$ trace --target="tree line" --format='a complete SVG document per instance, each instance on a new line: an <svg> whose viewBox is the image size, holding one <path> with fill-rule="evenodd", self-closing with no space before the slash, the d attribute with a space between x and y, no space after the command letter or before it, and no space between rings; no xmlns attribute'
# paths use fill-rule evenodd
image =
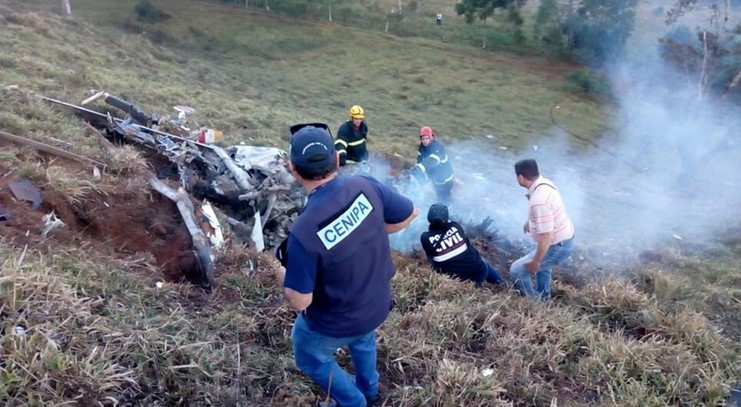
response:
<svg viewBox="0 0 741 407"><path fill-rule="evenodd" d="M657 5L652 11L654 17L663 17L668 32L658 43L662 59L686 75L688 81L696 83L699 98L712 94L732 101L736 104L741 104L741 26L732 16L741 10L741 0L677 0L672 7L666 8ZM546 49L593 67L598 68L623 57L627 41L634 28L638 0L540 0L535 17L533 39ZM523 24L522 9L528 0L461 0L455 7L456 13L464 17L466 22L471 24L497 17L506 21L516 30L521 30ZM682 23L682 17L693 14L703 14L702 24L691 27Z"/></svg>
<svg viewBox="0 0 741 407"><path fill-rule="evenodd" d="M460 0L451 11L460 16L470 25L479 25L478 31L509 29L514 42L525 48L538 49L550 56L575 60L596 71L601 67L623 57L628 39L634 29L638 0ZM669 32L658 42L662 58L687 76L688 80L697 83L699 97L715 94L739 104L741 100L740 84L741 79L741 27L731 16L741 8L741 0L676 0L672 7L666 8L658 6L653 9L653 18L664 20ZM413 29L425 26L407 24L406 21L419 21L421 17L418 11L424 0L400 0L390 9L384 9L373 2L352 0L203 0L241 7L255 8L298 18L320 19L368 29L383 29L402 35L414 35ZM160 21L169 17L156 7L156 0L140 0L135 10L139 17L153 22ZM682 18L693 13L703 13L702 25L692 27L682 24ZM523 9L528 2L538 1L535 16L524 16ZM524 18L534 18L533 32L525 32ZM593 91L598 88L592 80L583 80L585 90ZM487 36L481 35L481 44L485 49ZM504 24L486 25L491 19Z"/></svg>

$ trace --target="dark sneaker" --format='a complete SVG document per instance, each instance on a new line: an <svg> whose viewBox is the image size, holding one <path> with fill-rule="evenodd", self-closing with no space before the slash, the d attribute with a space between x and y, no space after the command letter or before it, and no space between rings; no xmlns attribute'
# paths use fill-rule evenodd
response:
<svg viewBox="0 0 741 407"><path fill-rule="evenodd" d="M372 397L366 396L365 396L367 404L368 407L380 407L381 405L381 399L378 394Z"/></svg>
<svg viewBox="0 0 741 407"><path fill-rule="evenodd" d="M380 397L377 395L373 397L366 396L366 402L368 407L378 407L382 406ZM334 400L330 399L331 400L320 400L316 403L316 407L340 407Z"/></svg>
<svg viewBox="0 0 741 407"><path fill-rule="evenodd" d="M316 405L316 407L338 407L338 404L332 399L328 399L330 400L319 400Z"/></svg>

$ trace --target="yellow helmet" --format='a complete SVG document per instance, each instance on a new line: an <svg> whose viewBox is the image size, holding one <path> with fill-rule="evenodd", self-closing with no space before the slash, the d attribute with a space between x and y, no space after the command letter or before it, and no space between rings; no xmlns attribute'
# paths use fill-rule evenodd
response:
<svg viewBox="0 0 741 407"><path fill-rule="evenodd" d="M364 111L362 107L358 105L353 105L349 110L349 116L353 119L364 119Z"/></svg>

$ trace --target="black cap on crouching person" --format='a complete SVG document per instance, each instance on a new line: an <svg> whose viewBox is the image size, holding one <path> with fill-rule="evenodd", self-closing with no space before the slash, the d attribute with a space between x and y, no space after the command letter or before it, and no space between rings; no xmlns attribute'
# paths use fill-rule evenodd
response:
<svg viewBox="0 0 741 407"><path fill-rule="evenodd" d="M292 135L290 143L290 159L296 170L301 177L308 180L316 180L325 178L328 175L337 170L337 163L336 154L332 137L327 126L320 123L313 123L302 125L294 125L290 129Z"/></svg>
<svg viewBox="0 0 741 407"><path fill-rule="evenodd" d="M427 217L429 224L443 224L447 223L449 219L448 207L442 204L437 203L432 205L431 205L428 211Z"/></svg>

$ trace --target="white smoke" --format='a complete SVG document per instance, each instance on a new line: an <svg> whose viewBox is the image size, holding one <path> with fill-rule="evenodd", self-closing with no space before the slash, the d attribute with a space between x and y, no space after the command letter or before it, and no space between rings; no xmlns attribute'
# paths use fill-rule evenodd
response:
<svg viewBox="0 0 741 407"><path fill-rule="evenodd" d="M536 158L542 175L554 181L563 196L568 212L576 227L577 246L597 248L593 263L628 260L643 249L710 239L723 227L738 224L741 204L741 149L738 132L741 127L735 110L699 96L697 86L665 66L644 59L642 63L625 64L613 69L614 83L620 83L620 89L615 90L619 111L612 131L596 138L595 145L575 153L573 136L557 128L539 137L533 137L530 146L515 152L494 135L474 137L473 141L451 143L444 140L459 182L454 189L454 201L450 208L451 218L474 225L491 216L500 234L512 241L528 239L521 230L526 218L527 203L524 189L517 184L513 168L516 161L525 158ZM418 246L418 235L427 226L426 213L435 196L430 194L411 196L420 210L420 218L409 231L395 241L395 248L404 250Z"/></svg>
<svg viewBox="0 0 741 407"><path fill-rule="evenodd" d="M741 212L741 117L737 107L701 91L698 78L667 66L659 56L657 40L640 42L649 48L631 47L632 60L614 64L609 71L617 111L610 131L602 135L577 135L590 138L592 143L587 145L557 126L544 134L534 134L527 145L516 148L496 135L469 135L469 141L457 142L441 137L451 159L459 184L454 187L450 218L474 225L491 216L497 231L511 242L530 241L521 229L526 219L527 202L524 189L517 184L513 168L516 161L526 158L536 158L542 175L554 181L562 195L569 214L575 225L577 249L594 264L611 264L634 261L642 250L709 242L726 228L738 226ZM421 214L404 237L395 237L395 247L402 250L418 246L419 233L427 227L426 213L435 196L429 190L427 195L412 195ZM660 36L660 18L652 23L651 35Z"/></svg>

